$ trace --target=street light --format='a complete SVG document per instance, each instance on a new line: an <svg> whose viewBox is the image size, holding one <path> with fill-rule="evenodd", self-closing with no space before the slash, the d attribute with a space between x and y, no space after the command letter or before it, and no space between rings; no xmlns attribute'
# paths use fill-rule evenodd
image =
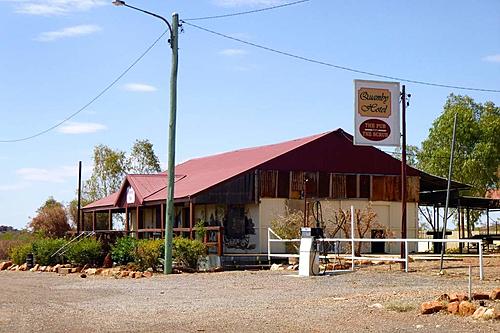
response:
<svg viewBox="0 0 500 333"><path fill-rule="evenodd" d="M168 150L168 183L167 190L168 190L166 203L167 207L166 212L165 248L164 261L164 274L172 274L172 250L173 228L175 214L174 213L174 189L175 167L175 140L176 118L177 92L178 51L178 37L179 17L177 13L172 13L172 25L163 17L154 13L126 4L124 1L116 0L112 2L115 6L124 6L158 18L164 22L168 26L170 33L170 38L169 42L172 50L172 60L170 86L170 114L169 127Z"/></svg>

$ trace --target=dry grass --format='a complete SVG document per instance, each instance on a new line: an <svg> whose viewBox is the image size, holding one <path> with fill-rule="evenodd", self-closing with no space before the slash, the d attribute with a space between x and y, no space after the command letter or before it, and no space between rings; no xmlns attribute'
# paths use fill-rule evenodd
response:
<svg viewBox="0 0 500 333"><path fill-rule="evenodd" d="M404 312L408 312L413 310L417 307L414 304L406 302L400 301L391 301L385 305L385 308L391 311L399 312L403 313Z"/></svg>

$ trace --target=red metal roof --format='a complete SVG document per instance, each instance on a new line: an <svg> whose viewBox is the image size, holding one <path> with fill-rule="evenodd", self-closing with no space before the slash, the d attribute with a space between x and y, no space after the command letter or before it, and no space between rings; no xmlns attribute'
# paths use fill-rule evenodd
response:
<svg viewBox="0 0 500 333"><path fill-rule="evenodd" d="M317 135L270 145L243 149L215 155L189 160L181 164L176 166L175 172L178 179L175 184L174 191L175 198L184 198L189 197L231 178L254 168L266 162L328 134L329 133L322 133ZM147 201L153 201L166 199L166 188L149 197Z"/></svg>
<svg viewBox="0 0 500 333"><path fill-rule="evenodd" d="M271 170L322 171L328 172L374 174L399 174L401 165L400 161L376 148L369 146L353 146L352 137L341 129L333 131L271 145L242 149L201 158L192 159L176 166L176 172L174 195L176 199L188 198L234 177L258 167ZM161 173L153 175L128 175L125 180L119 193L123 193L128 184L133 186L140 203L166 200L166 193L167 173ZM84 207L86 209L110 205L111 198L107 197ZM419 175L419 170L408 167L408 175ZM120 196L115 195L112 205L117 205Z"/></svg>
<svg viewBox="0 0 500 333"><path fill-rule="evenodd" d="M115 192L115 193L91 203L82 208L86 210L88 209L99 208L112 208L115 206L115 202L120 192Z"/></svg>

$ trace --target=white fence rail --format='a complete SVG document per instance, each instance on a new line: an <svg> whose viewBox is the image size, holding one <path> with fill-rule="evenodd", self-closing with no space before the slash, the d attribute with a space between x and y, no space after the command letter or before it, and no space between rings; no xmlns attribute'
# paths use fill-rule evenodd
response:
<svg viewBox="0 0 500 333"><path fill-rule="evenodd" d="M409 243L429 242L438 243L447 243L452 242L457 243L474 243L478 244L479 274L480 279L483 280L484 276L482 240L474 239L414 239L410 238L406 239L378 239L356 238L352 237L350 238L321 238L316 240L319 242L330 242L351 243L351 247L352 251L351 255L346 257L347 259L351 259L351 269L354 270L355 264L355 260L388 261L401 262L405 262L405 271L408 272L409 266L409 262L408 247ZM377 242L384 242L405 243L405 254L404 258L384 257L362 256L355 256L355 249L354 244L357 242L366 242L370 243ZM268 258L270 261L272 257L279 258L299 257L299 254L283 253L272 253L272 244L300 243L300 239L283 239L276 234L271 228L268 228ZM328 258L328 255L324 256L324 255L319 258Z"/></svg>

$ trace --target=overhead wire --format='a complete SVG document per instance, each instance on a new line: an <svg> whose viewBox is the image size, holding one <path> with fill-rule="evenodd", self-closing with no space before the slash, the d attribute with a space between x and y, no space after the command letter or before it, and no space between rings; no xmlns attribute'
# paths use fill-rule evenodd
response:
<svg viewBox="0 0 500 333"><path fill-rule="evenodd" d="M83 106L76 111L65 118L61 121L53 125L48 128L31 135L25 137L13 139L0 139L0 143L11 143L25 141L35 138L44 134L60 126L70 120L77 115L86 109L96 101L102 96L110 89L122 78L140 61L148 54L151 50L165 35L170 30L165 30L152 44L117 77L109 84L103 89L93 98Z"/></svg>
<svg viewBox="0 0 500 333"><path fill-rule="evenodd" d="M254 47L285 56L293 58L307 62L325 66L359 74L380 78L404 82L435 87L448 88L460 90L475 91L485 92L500 93L500 90L494 89L478 88L472 87L451 85L424 81L416 80L370 72L349 67L339 65L294 54L266 46L251 42L224 34L189 22L185 20L181 20L182 23L195 28L209 33L218 36Z"/></svg>
<svg viewBox="0 0 500 333"><path fill-rule="evenodd" d="M124 76L149 52L168 31L167 29L124 71L114 80L86 104L76 111L61 121L46 129L25 137L13 139L0 139L0 143L11 143L29 140L38 137L62 125L83 111L87 108L103 95L119 81ZM227 14L183 19L185 21L206 20L213 19L217 19L238 16L251 14L261 12L272 10L295 5L311 1L312 0L300 0L282 4L253 10L252 10Z"/></svg>
<svg viewBox="0 0 500 333"><path fill-rule="evenodd" d="M201 17L187 18L183 20L185 21L195 21L202 20L217 19L238 16L250 14L267 11L276 9L295 5L311 1L312 0L299 0L301 1L296 1L282 4L280 5L276 5L264 8L246 11L227 14L218 15Z"/></svg>

